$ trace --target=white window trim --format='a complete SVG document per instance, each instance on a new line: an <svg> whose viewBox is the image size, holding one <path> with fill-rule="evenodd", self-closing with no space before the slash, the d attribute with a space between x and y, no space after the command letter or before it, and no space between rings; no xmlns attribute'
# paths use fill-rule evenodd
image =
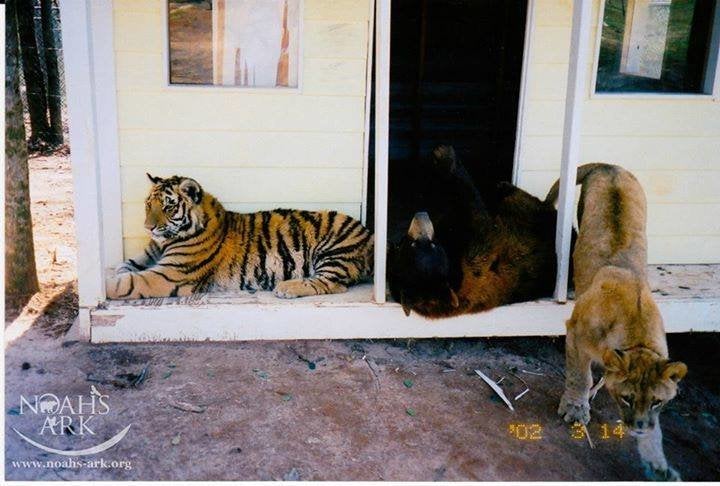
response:
<svg viewBox="0 0 720 486"><path fill-rule="evenodd" d="M720 2L716 0L714 24L710 49L711 53L709 63L715 62L713 75L714 79L712 93L670 93L648 92L597 92L596 88L603 23L606 0L601 0L596 21L595 36L594 59L592 67L590 90L590 100L599 100L627 99L642 100L681 100L720 101L720 56L717 52L720 48Z"/></svg>
<svg viewBox="0 0 720 486"><path fill-rule="evenodd" d="M209 84L174 84L170 83L169 23L169 0L161 0L161 4L163 28L163 75L162 88L173 91L185 91L210 90L234 93L234 92L258 94L285 95L295 95L303 93L304 51L304 16L305 12L304 5L304 0L298 0L299 4L298 63L298 87L262 87L219 85Z"/></svg>

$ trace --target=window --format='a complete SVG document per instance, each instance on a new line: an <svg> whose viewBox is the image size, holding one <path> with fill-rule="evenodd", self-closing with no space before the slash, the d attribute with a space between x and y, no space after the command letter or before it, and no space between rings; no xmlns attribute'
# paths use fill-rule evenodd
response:
<svg viewBox="0 0 720 486"><path fill-rule="evenodd" d="M300 0L168 0L169 66L169 84L215 85L270 88L298 88L299 66Z"/></svg>
<svg viewBox="0 0 720 486"><path fill-rule="evenodd" d="M642 92L681 93L711 93L717 54L717 23L716 0L606 0L603 14L602 31L598 61L596 89L597 93Z"/></svg>

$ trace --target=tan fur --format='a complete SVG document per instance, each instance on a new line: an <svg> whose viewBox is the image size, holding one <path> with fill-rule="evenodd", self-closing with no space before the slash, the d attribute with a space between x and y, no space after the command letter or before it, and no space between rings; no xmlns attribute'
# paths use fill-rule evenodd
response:
<svg viewBox="0 0 720 486"><path fill-rule="evenodd" d="M567 421L586 423L590 420L589 392L592 386L591 363L602 363L605 367L606 387L620 408L622 419L636 437L640 454L649 479L679 479L678 473L668 466L662 448L662 434L659 422L659 411L677 394L677 383L688 370L683 363L669 361L663 321L647 282L646 200L641 186L632 174L619 167L606 164L593 164L578 168L578 183L582 184L579 213L580 229L573 255L576 302L571 319L567 322L566 355L566 387L557 412Z"/></svg>
<svg viewBox="0 0 720 486"><path fill-rule="evenodd" d="M146 229L151 232L152 240L141 256L124 262L106 284L108 297L129 299L188 295L195 292L231 290L274 290L278 297L288 298L344 292L348 286L364 280L372 274L373 254L373 235L354 218L335 212L313 212L283 209L245 214L226 211L219 202L192 179L176 176L166 179L149 176L154 184L146 202Z"/></svg>

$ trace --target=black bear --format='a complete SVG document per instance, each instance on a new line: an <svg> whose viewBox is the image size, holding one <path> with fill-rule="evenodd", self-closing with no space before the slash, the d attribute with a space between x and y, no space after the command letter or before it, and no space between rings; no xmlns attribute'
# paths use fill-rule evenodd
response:
<svg viewBox="0 0 720 486"><path fill-rule="evenodd" d="M399 244L390 246L388 258L388 283L393 298L401 303L407 315L413 310L426 317L436 318L487 310L497 306L550 296L554 288L556 272L555 242L556 210L551 202L543 201L508 183L501 183L484 199L466 170L457 158L453 147L441 146L434 150L431 164L427 168L433 189L428 203L437 208L433 214L417 213Z"/></svg>

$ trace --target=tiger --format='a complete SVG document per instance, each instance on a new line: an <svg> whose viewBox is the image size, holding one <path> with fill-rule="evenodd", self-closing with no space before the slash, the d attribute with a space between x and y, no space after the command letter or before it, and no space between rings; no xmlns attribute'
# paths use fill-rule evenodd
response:
<svg viewBox="0 0 720 486"><path fill-rule="evenodd" d="M279 299L345 292L349 286L370 278L373 271L374 235L356 219L335 211L312 211L285 209L247 213L237 213L224 209L223 205L194 179L177 175L166 178L148 175L152 186L145 202L145 228L152 238L141 256L123 261L106 283L107 296L111 299L134 299L183 296L205 292L243 290L253 293L259 290L272 290Z"/></svg>

